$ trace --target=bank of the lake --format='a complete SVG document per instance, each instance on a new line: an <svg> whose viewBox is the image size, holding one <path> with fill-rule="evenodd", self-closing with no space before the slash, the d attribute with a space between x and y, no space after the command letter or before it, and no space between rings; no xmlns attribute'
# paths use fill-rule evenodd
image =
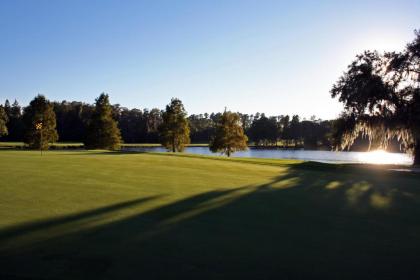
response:
<svg viewBox="0 0 420 280"><path fill-rule="evenodd" d="M411 165L413 160L410 155L402 153L392 153L388 152L378 154L366 152L340 151L314 150L310 150L290 148L286 149L278 147L263 147L249 146L248 151L240 151L233 154L232 157L249 158L262 158L285 159L292 159L330 163L349 163L388 164ZM159 144L139 143L131 144L121 144L121 151L140 152L156 152L160 153L168 151ZM221 156L221 153L212 153L208 148L208 144L188 144L184 153L215 156ZM84 150L83 143L55 143L50 145L50 150ZM25 149L25 145L20 142L0 142L0 149L11 149L20 150Z"/></svg>
<svg viewBox="0 0 420 280"><path fill-rule="evenodd" d="M328 163L336 163L385 164L412 165L413 160L409 154L384 152L378 153L360 152L340 151L311 150L297 149L286 149L258 148L250 147L249 150L236 152L231 157L244 158L254 158L291 159L309 161L314 161ZM223 156L219 153L213 153L206 147L195 146L197 147L186 147L185 153L212 156ZM123 147L123 151L142 152L158 152L160 153L168 151L159 145L154 147Z"/></svg>

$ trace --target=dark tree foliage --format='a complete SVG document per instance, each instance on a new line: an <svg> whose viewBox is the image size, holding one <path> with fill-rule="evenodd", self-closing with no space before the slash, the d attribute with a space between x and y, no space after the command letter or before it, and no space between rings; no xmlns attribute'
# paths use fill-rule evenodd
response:
<svg viewBox="0 0 420 280"><path fill-rule="evenodd" d="M287 126L283 126L283 136L282 138L288 142L290 144L297 146L298 144L299 143L303 141L301 125L300 124L300 119L298 115L293 115L291 121L289 117L290 116L286 116Z"/></svg>
<svg viewBox="0 0 420 280"><path fill-rule="evenodd" d="M250 129L254 119L253 115L244 114L238 113L239 117L240 117L243 129L245 132L249 130Z"/></svg>
<svg viewBox="0 0 420 280"><path fill-rule="evenodd" d="M257 144L274 146L281 142L281 147L310 148L331 148L330 138L334 135L329 121L321 121L313 117L309 120L301 120L296 114L292 118L287 115L273 116L267 116L263 113L245 114L237 113L240 119L240 123L245 134L249 135L251 140ZM156 108L150 110L146 109L129 109L116 104L111 106L112 119L116 120L121 133L121 137L124 143L160 143L158 127L162 124L163 111ZM89 123L95 110L95 105L74 101L52 102L56 118L57 131L62 142L85 142ZM192 114L187 118L190 130L190 138L193 143L209 143L215 133L216 122L221 119L222 113ZM2 141L23 141L24 127L20 105L15 101L11 107L8 101L5 107L6 114L9 120L7 124L9 135L2 137ZM368 147L365 142L357 140L355 144Z"/></svg>
<svg viewBox="0 0 420 280"><path fill-rule="evenodd" d="M116 122L113 118L112 112L112 108L109 102L109 96L103 92L96 100L95 107L87 126L87 133L85 143L85 147L88 149L100 149L115 150L120 148L121 140L121 135Z"/></svg>
<svg viewBox="0 0 420 280"><path fill-rule="evenodd" d="M211 137L214 133L214 121L211 119L209 114L204 114L194 115L195 114L188 116L188 119L190 127L190 137L192 142L195 143L209 143Z"/></svg>
<svg viewBox="0 0 420 280"><path fill-rule="evenodd" d="M161 111L158 109L147 110L133 109L129 109L115 105L111 105L113 118L117 119L122 135L123 141L127 143L159 143L158 132L158 128L162 121ZM95 108L93 105L75 101L70 102L66 101L60 102L52 102L56 116L57 130L60 137L60 141L67 142L84 142L87 134L87 125ZM9 133L7 136L2 137L2 141L24 141L24 137L25 127L23 122L22 111L16 100L12 105L6 100L5 112L9 120L7 126Z"/></svg>
<svg viewBox="0 0 420 280"><path fill-rule="evenodd" d="M313 120L305 120L300 123L301 128L301 132L305 149L315 149L320 146L327 147L331 147L330 137L331 139L331 125L332 125L330 121L325 121L317 120L311 119Z"/></svg>
<svg viewBox="0 0 420 280"><path fill-rule="evenodd" d="M9 134L2 139L5 141L23 141L25 130L25 128L22 117L22 112L21 108L19 104L15 99L14 103L10 106L9 100L6 100L5 105L5 109L9 122L8 120L7 126L9 133Z"/></svg>
<svg viewBox="0 0 420 280"><path fill-rule="evenodd" d="M404 150L414 153L414 164L420 164L420 32L415 31L416 39L408 45L402 53L388 53L380 54L375 51L367 51L357 56L354 62L349 65L347 71L331 89L332 97L337 97L345 106L341 125L341 133L335 135L339 138L340 148L346 148L352 145L359 135L364 135L368 137L372 146L386 148L393 139L399 140Z"/></svg>
<svg viewBox="0 0 420 280"><path fill-rule="evenodd" d="M8 123L8 117L4 108L0 104L0 137L4 136L8 134L7 121Z"/></svg>
<svg viewBox="0 0 420 280"><path fill-rule="evenodd" d="M54 111L56 115L57 121L57 130L60 137L60 141L67 142L82 142L86 135L87 123L91 116L95 108L91 105L85 104L81 102L72 102L62 101L61 103L57 102L53 103L54 107Z"/></svg>
<svg viewBox="0 0 420 280"><path fill-rule="evenodd" d="M236 151L247 150L247 143L248 139L243 130L239 115L235 113L229 111L225 111L215 123L215 134L210 143L209 147L212 152L220 152L229 156Z"/></svg>
<svg viewBox="0 0 420 280"><path fill-rule="evenodd" d="M147 133L146 137L145 142L152 143L159 143L160 140L159 135L159 128L163 121L163 113L160 109L155 108L151 110L150 111L146 109L145 108L144 115L145 113L146 125Z"/></svg>
<svg viewBox="0 0 420 280"><path fill-rule="evenodd" d="M290 117L287 115L282 115L278 117L278 121L277 125L279 133L280 139L284 141L287 145L287 143L291 138L289 134L288 135L288 131L290 124Z"/></svg>
<svg viewBox="0 0 420 280"><path fill-rule="evenodd" d="M265 114L261 114L259 118L254 118L251 126L248 131L248 134L251 140L257 145L269 145L276 144L278 139L279 134L278 132L277 121L275 117L267 118Z"/></svg>
<svg viewBox="0 0 420 280"><path fill-rule="evenodd" d="M148 132L147 127L147 120L145 115L142 111L138 109L134 109L130 110L126 108L121 108L118 118L118 124L122 135L122 139L123 139L125 143L139 143L147 141L147 136Z"/></svg>
<svg viewBox="0 0 420 280"><path fill-rule="evenodd" d="M187 114L181 101L176 98L172 98L171 103L166 106L166 110L162 115L162 123L159 127L160 138L161 144L169 150L173 152L182 152L184 149L186 144L190 144L190 130L187 118Z"/></svg>
<svg viewBox="0 0 420 280"><path fill-rule="evenodd" d="M23 122L25 126L25 133L24 140L27 145L31 148L36 149L48 149L49 143L52 143L58 141L58 134L56 128L56 116L53 109L53 105L42 95L38 95L31 101L29 106L24 109L23 118Z"/></svg>

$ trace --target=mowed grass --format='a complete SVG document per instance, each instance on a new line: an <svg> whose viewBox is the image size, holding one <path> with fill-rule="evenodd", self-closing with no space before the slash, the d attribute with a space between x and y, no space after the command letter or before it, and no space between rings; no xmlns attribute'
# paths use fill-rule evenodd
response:
<svg viewBox="0 0 420 280"><path fill-rule="evenodd" d="M420 279L420 176L416 174L388 171L384 168L334 166L293 161L246 159L218 160L214 158L186 155L91 152L47 152L41 157L39 152L23 151L0 151L0 279L180 279L184 278L207 279L245 278L250 279Z"/></svg>

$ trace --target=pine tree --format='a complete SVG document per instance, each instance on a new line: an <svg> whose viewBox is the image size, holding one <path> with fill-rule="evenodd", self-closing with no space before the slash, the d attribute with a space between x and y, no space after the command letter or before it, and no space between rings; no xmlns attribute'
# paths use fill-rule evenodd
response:
<svg viewBox="0 0 420 280"><path fill-rule="evenodd" d="M6 99L5 102L4 106L4 110L6 114L9 118L10 115L11 109L10 103L8 99Z"/></svg>
<svg viewBox="0 0 420 280"><path fill-rule="evenodd" d="M240 118L238 114L229 111L225 111L221 116L216 122L215 134L210 143L209 147L212 152L220 152L225 154L229 157L233 152L247 149L247 144L248 138L244 133L243 128L240 122Z"/></svg>
<svg viewBox="0 0 420 280"><path fill-rule="evenodd" d="M9 134L7 137L8 141L22 141L24 137L25 127L24 129L24 124L22 118L22 111L20 106L16 99L10 109L8 126Z"/></svg>
<svg viewBox="0 0 420 280"><path fill-rule="evenodd" d="M174 98L170 101L172 102L166 106L166 111L162 115L163 122L159 128L161 144L169 150L173 152L181 152L185 149L185 145L190 143L190 136L189 138L190 131L189 124L187 118L186 119L187 114L180 99Z"/></svg>
<svg viewBox="0 0 420 280"><path fill-rule="evenodd" d="M53 105L42 95L38 95L31 101L29 106L24 109L23 120L25 127L25 142L30 148L37 149L48 149L48 144L58 141L58 134L56 128L56 117L53 109Z"/></svg>
<svg viewBox="0 0 420 280"><path fill-rule="evenodd" d="M3 107L3 106L0 105L0 137L4 136L8 134L8 130L6 124L7 124L8 118L6 112Z"/></svg>
<svg viewBox="0 0 420 280"><path fill-rule="evenodd" d="M121 140L121 134L116 122L112 116L112 108L109 101L109 96L103 92L96 100L95 109L88 124L87 130L87 134L84 145L88 149L100 149L115 150L120 148Z"/></svg>

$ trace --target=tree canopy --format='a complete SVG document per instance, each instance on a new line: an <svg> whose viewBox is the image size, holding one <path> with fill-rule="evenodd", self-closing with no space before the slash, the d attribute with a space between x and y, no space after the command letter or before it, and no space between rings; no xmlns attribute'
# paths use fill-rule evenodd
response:
<svg viewBox="0 0 420 280"><path fill-rule="evenodd" d="M259 119L254 119L250 128L249 129L249 135L251 139L256 145L263 144L263 145L276 143L279 134L277 127L277 122L276 118L272 117L273 118L267 118L263 113Z"/></svg>
<svg viewBox="0 0 420 280"><path fill-rule="evenodd" d="M38 95L31 101L29 106L25 108L23 116L23 120L25 127L25 142L30 148L37 149L47 149L49 144L58 141L58 134L56 128L56 117L55 113L53 109L53 105L42 95Z"/></svg>
<svg viewBox="0 0 420 280"><path fill-rule="evenodd" d="M344 110L341 119L338 136L340 140L340 148L349 148L360 134L369 138L371 145L385 149L392 139L398 139L405 150L414 154L414 164L420 164L420 31L415 31L416 38L406 46L405 50L401 53L389 52L381 54L376 51L367 51L357 56L355 60L349 65L347 70L332 88L332 97L338 97L339 101L344 103Z"/></svg>
<svg viewBox="0 0 420 280"><path fill-rule="evenodd" d="M121 138L121 134L116 122L113 118L112 113L113 113L112 108L109 102L109 96L103 92L96 100L95 104L95 108L91 115L90 119L87 126L87 135L85 141L85 147L88 149L100 149L115 150L120 148Z"/></svg>
<svg viewBox="0 0 420 280"><path fill-rule="evenodd" d="M15 100L11 106L10 107L9 103L7 99L5 105L5 110L8 117L8 121L7 125L9 134L5 137L6 142L7 141L22 141L25 131L25 127L22 118L22 112L21 107L17 101Z"/></svg>
<svg viewBox="0 0 420 280"><path fill-rule="evenodd" d="M331 134L329 130L331 121L321 121L314 119L307 120L296 115L292 116L285 115L267 116L263 113L247 114L237 112L245 134L250 136L251 140L255 142L251 129L253 123L262 124L258 120L262 118L268 118L272 123L266 131L270 135L277 135L281 147L314 147L314 142L320 148L327 149L331 147L329 136ZM157 108L149 109L127 108L115 104L111 105L112 117L116 122L121 134L121 138L124 143L160 143L159 128L163 121L162 117L164 110ZM90 121L97 105L76 101L69 101L51 102L56 116L56 128L61 142L85 142ZM187 117L189 125L191 143L209 143L215 132L215 125L223 113L217 112L194 114ZM2 137L0 141L12 141L19 142L24 140L25 128L23 121L21 105L15 100L12 105L6 100L4 107L8 120L7 126L8 135ZM275 141L260 140L257 144L272 145L277 143ZM359 149L368 145L363 140L363 145L359 145L359 140L351 149ZM400 151L397 143L392 143L392 148L396 151Z"/></svg>
<svg viewBox="0 0 420 280"><path fill-rule="evenodd" d="M215 129L215 134L210 143L209 147L212 152L220 152L227 155L228 157L233 153L237 151L246 150L247 148L247 143L248 139L244 132L240 119L239 115L235 113L229 111L225 111L216 122Z"/></svg>
<svg viewBox="0 0 420 280"><path fill-rule="evenodd" d="M173 152L182 152L184 149L186 144L190 144L190 131L189 124L187 118L187 114L181 100L175 98L171 98L171 103L166 106L166 110L162 114L162 122L159 127L160 139L161 144L169 150Z"/></svg>
<svg viewBox="0 0 420 280"><path fill-rule="evenodd" d="M7 124L8 120L8 118L6 112L3 107L3 106L0 105L0 137L1 137L8 134Z"/></svg>

